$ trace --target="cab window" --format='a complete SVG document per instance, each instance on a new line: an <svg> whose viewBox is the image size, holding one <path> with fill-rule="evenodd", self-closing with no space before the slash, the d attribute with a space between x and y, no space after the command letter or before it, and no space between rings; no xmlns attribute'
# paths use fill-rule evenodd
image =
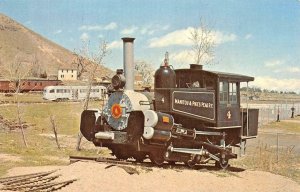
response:
<svg viewBox="0 0 300 192"><path fill-rule="evenodd" d="M224 82L220 82L219 86L220 98L220 103L223 104L237 104L237 83L233 82L235 83Z"/></svg>
<svg viewBox="0 0 300 192"><path fill-rule="evenodd" d="M237 83L229 83L229 103L234 104L238 103L237 102Z"/></svg>
<svg viewBox="0 0 300 192"><path fill-rule="evenodd" d="M50 93L54 93L54 89L52 89L48 92Z"/></svg>
<svg viewBox="0 0 300 192"><path fill-rule="evenodd" d="M220 96L219 94L220 102L222 104L227 104L228 98L228 82L220 82L219 85L219 92Z"/></svg>

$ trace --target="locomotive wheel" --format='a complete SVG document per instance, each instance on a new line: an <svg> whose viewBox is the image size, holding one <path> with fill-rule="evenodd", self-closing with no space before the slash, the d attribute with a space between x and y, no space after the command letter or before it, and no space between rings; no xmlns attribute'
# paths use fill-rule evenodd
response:
<svg viewBox="0 0 300 192"><path fill-rule="evenodd" d="M196 164L196 162L192 160L188 160L190 161L185 162L185 166L186 165L190 168L194 168Z"/></svg>
<svg viewBox="0 0 300 192"><path fill-rule="evenodd" d="M215 166L218 168L226 169L229 165L229 161L223 158L221 159L219 160L221 161L215 161Z"/></svg>
<svg viewBox="0 0 300 192"><path fill-rule="evenodd" d="M146 159L146 154L142 153L137 153L133 155L133 158L137 161L135 162L139 162L141 163L145 160L143 159Z"/></svg>
<svg viewBox="0 0 300 192"><path fill-rule="evenodd" d="M174 166L176 162L174 161L168 161L168 164L173 166L173 164Z"/></svg>
<svg viewBox="0 0 300 192"><path fill-rule="evenodd" d="M117 159L126 160L130 157L128 153L125 151L120 150L122 149L115 149L113 150L112 151L114 155L115 155Z"/></svg>
<svg viewBox="0 0 300 192"><path fill-rule="evenodd" d="M165 160L164 161L164 156L162 154L158 153L150 153L149 156L150 159L152 163L153 163L158 166L162 166Z"/></svg>
<svg viewBox="0 0 300 192"><path fill-rule="evenodd" d="M115 153L116 158L122 160L127 160L129 157L127 154L117 153Z"/></svg>

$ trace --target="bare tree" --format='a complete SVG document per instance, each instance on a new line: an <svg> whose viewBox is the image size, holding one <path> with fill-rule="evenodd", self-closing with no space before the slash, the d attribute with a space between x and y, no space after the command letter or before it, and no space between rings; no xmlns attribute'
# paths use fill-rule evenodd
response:
<svg viewBox="0 0 300 192"><path fill-rule="evenodd" d="M33 67L31 68L30 75L34 77L40 77L43 71L43 66L42 68L41 61L40 63L37 55L38 54L33 54L32 56L31 54L30 62L31 62Z"/></svg>
<svg viewBox="0 0 300 192"><path fill-rule="evenodd" d="M214 57L215 50L214 50L216 45L213 32L209 26L210 25L205 24L201 18L200 19L200 23L198 27L194 27L191 31L190 33L190 37L189 37L193 44L191 53L195 64L210 64L212 61Z"/></svg>
<svg viewBox="0 0 300 192"><path fill-rule="evenodd" d="M81 49L80 54L83 58L84 63L82 63L83 67L86 71L88 80L87 85L88 86L86 96L84 101L83 110L87 110L89 105L91 88L93 82L95 78L95 76L98 70L104 63L104 59L109 53L107 46L107 42L106 41L102 41L99 45L99 46L96 52L94 52L90 51L89 46L89 42L84 42L83 48ZM80 151L80 145L82 137L81 131L80 133L79 131L76 149Z"/></svg>
<svg viewBox="0 0 300 192"><path fill-rule="evenodd" d="M87 59L85 58L84 57L84 56L78 53L77 54L74 50L73 56L74 54L74 59L72 63L73 67L74 65L77 70L78 74L77 73L78 78L82 78L81 77L84 72L87 72L86 67L87 63Z"/></svg>
<svg viewBox="0 0 300 192"><path fill-rule="evenodd" d="M89 109L88 108L90 97L90 93L92 84L95 78L95 76L100 66L103 66L104 62L104 58L106 57L109 52L108 53L107 43L106 41L102 41L99 45L98 50L94 53L89 50L89 48L88 43L84 50L85 59L86 58L88 59L86 67L88 76L88 80L87 85L88 87L86 96L84 101L84 105L83 109L85 110Z"/></svg>
<svg viewBox="0 0 300 192"><path fill-rule="evenodd" d="M30 72L32 68L32 63L27 63L29 62L23 60L22 56L18 55L16 55L13 62L6 66L6 72L9 76L7 77L9 78L12 85L14 85L15 86L11 88L14 90L16 105L17 103L17 115L16 113L18 125L20 127L24 144L26 147L28 146L24 130L22 118L22 114L20 101L19 97L20 93L22 90L22 85L21 83L24 78L27 77Z"/></svg>
<svg viewBox="0 0 300 192"><path fill-rule="evenodd" d="M144 83L144 85L152 85L153 83L153 79L154 71L155 71L152 65L151 65L145 61L141 60L135 62L135 71L142 76Z"/></svg>

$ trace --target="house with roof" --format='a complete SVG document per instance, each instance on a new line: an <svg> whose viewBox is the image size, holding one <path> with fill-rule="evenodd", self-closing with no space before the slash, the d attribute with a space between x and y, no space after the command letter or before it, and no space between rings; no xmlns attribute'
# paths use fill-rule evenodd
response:
<svg viewBox="0 0 300 192"><path fill-rule="evenodd" d="M78 76L77 70L75 69L59 69L58 72L58 80L64 81L68 81L77 80Z"/></svg>

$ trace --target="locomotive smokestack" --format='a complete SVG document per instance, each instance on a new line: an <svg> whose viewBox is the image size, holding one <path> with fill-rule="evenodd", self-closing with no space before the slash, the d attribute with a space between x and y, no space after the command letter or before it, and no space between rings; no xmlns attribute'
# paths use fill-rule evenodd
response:
<svg viewBox="0 0 300 192"><path fill-rule="evenodd" d="M123 43L123 54L124 68L126 81L125 88L127 90L134 90L134 50L133 43L135 39L136 38L125 37L123 39L122 37Z"/></svg>

